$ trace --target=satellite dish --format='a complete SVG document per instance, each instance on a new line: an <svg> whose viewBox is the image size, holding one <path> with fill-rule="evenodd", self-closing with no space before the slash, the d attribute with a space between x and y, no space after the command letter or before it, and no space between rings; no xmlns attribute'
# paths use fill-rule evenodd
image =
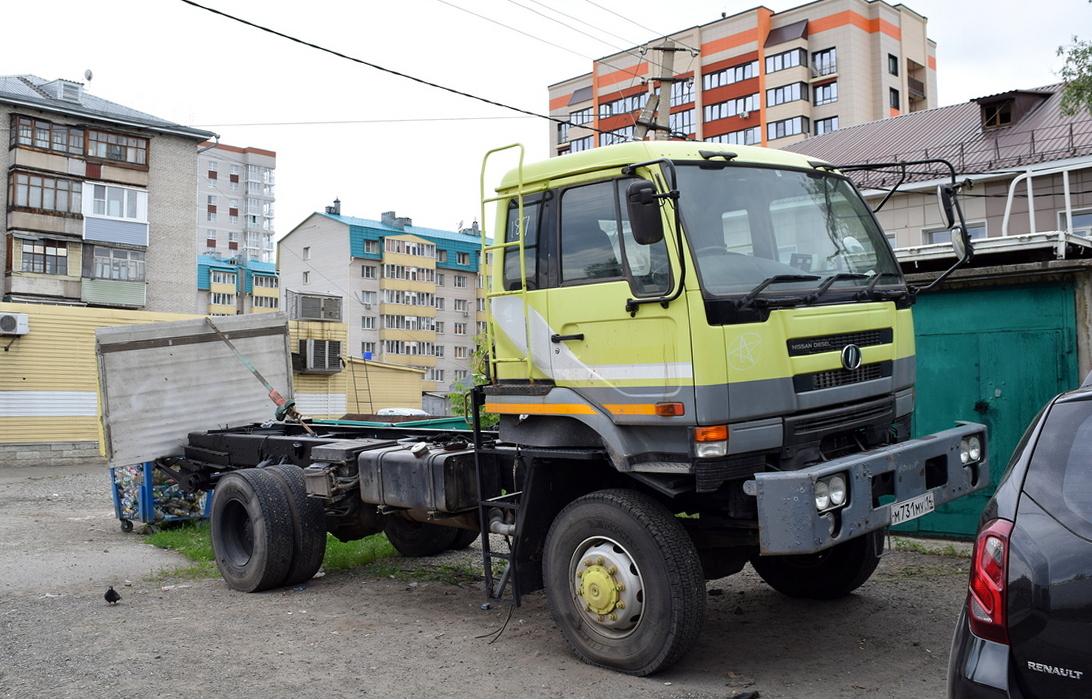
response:
<svg viewBox="0 0 1092 699"><path fill-rule="evenodd" d="M92 80L93 75L91 70L87 69L84 74L85 80L89 82Z"/></svg>

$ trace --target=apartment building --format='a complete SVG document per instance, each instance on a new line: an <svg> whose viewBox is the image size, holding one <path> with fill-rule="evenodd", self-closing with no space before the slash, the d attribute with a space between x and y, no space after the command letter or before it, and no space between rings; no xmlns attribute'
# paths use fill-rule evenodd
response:
<svg viewBox="0 0 1092 699"><path fill-rule="evenodd" d="M686 138L714 142L778 147L844 127L936 107L936 44L926 37L927 19L902 4L892 5L882 0L820 0L781 12L759 7L697 26L594 61L590 72L549 86L551 116L561 120L551 135L552 153L558 155L643 137L639 121L655 122L653 115L642 113L651 91L665 95L656 114L668 132L651 128L649 138Z"/></svg>
<svg viewBox="0 0 1092 699"><path fill-rule="evenodd" d="M239 147L218 143L203 143L199 151L197 193L197 217L199 229L197 239L198 311L215 315L227 315L276 311L280 309L278 276L274 259L275 152L251 147Z"/></svg>
<svg viewBox="0 0 1092 699"><path fill-rule="evenodd" d="M425 369L423 391L446 393L451 385L469 378L476 336L485 331L485 306L480 246L481 234L477 224L457 232L413 226L411 219L387 212L377 221L342 215L339 200L323 212L310 215L278 242L278 264L286 311L291 319L338 321L348 324L348 347L340 354Z"/></svg>
<svg viewBox="0 0 1092 699"><path fill-rule="evenodd" d="M82 83L63 79L47 80L31 75L0 76L0 122L9 127L9 149L0 149L0 167L9 180L0 194L0 203L7 217L4 226L5 245L0 246L0 268L4 269L2 296L4 301L113 307L161 312L193 313L197 291L193 263L194 218L198 145L215 134L178 125L89 94Z"/></svg>

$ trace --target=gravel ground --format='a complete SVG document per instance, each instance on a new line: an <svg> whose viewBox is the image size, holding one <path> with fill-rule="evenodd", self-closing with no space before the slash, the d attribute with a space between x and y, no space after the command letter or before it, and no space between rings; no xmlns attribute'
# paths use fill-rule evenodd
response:
<svg viewBox="0 0 1092 699"><path fill-rule="evenodd" d="M613 697L722 699L756 691L764 699L922 698L943 696L950 635L965 591L967 558L899 550L884 558L877 573L858 592L842 600L820 603L788 599L767 588L749 567L739 575L709 583L706 625L696 648L672 669L650 678L634 678L585 665L571 654L553 623L541 592L530 596L519 609L483 608L484 596L477 583L408 582L355 570L332 573L298 588L249 595L232 591L219 579L194 581L170 575L183 559L145 544L139 533L122 533L114 516L106 469L0 469L0 697L122 697L167 695L193 697L473 697L480 699ZM447 553L438 559L397 560L398 565L416 568L465 560ZM124 597L117 606L106 606L102 592L112 583Z"/></svg>

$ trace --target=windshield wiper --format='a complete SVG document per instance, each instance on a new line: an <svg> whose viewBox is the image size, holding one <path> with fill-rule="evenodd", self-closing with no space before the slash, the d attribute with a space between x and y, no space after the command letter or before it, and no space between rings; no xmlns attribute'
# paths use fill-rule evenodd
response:
<svg viewBox="0 0 1092 699"><path fill-rule="evenodd" d="M875 275L863 292L859 292L857 296L858 300L879 298L886 299L890 298L894 299L899 298L907 293L906 291L898 290L891 292L885 292L876 296L874 290L880 279L886 276L892 276L898 278L899 274L888 271L884 271Z"/></svg>
<svg viewBox="0 0 1092 699"><path fill-rule="evenodd" d="M842 280L852 280L867 279L869 275L858 273L837 273L828 278L814 293L807 296L804 302L809 304L814 303L837 281Z"/></svg>
<svg viewBox="0 0 1092 699"><path fill-rule="evenodd" d="M736 308L741 309L746 307L755 301L759 294L770 285L780 283L812 281L822 278L817 275L808 275L782 274L769 277L758 285L736 303Z"/></svg>

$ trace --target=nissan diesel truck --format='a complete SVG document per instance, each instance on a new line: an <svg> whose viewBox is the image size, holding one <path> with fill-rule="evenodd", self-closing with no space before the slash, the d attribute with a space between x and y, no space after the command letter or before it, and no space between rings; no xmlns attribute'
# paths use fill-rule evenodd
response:
<svg viewBox="0 0 1092 699"><path fill-rule="evenodd" d="M328 532L345 541L384 531L401 554L416 557L467 546L481 534L487 597L516 606L527 593L543 589L554 619L574 653L588 663L642 676L668 668L691 648L703 627L705 581L738 573L748 562L770 586L791 597L827 599L849 594L875 571L887 529L988 485L986 427L964 422L944 432L911 439L916 357L912 313L915 298L875 217L850 180L833 166L794 153L710 143L650 141L604 147L524 165L521 148L498 149L518 156L518 164L482 202L496 209L495 227L482 235L483 257L491 262L482 382L467 401L473 430L463 431L287 419L189 434L184 452L159 460L193 490L211 490L211 537L218 565L228 585L245 592L301 583L320 567ZM957 243L967 243L953 178L941 193ZM495 429L481 428L485 413L500 416Z"/></svg>

